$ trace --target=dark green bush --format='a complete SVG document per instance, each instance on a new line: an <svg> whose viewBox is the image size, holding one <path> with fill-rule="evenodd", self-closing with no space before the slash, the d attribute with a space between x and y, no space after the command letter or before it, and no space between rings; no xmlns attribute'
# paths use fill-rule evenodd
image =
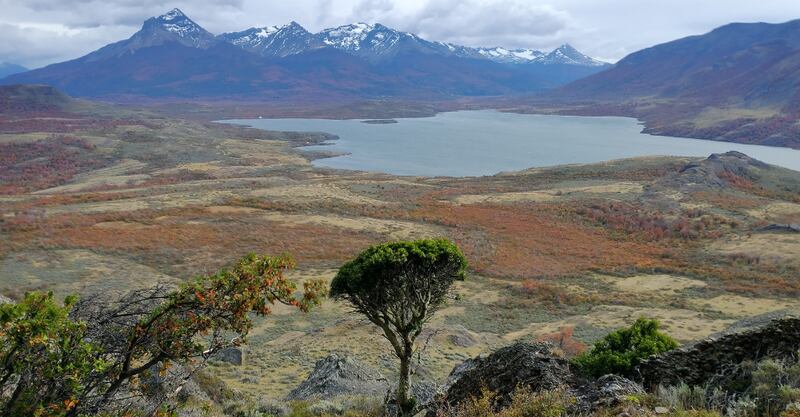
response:
<svg viewBox="0 0 800 417"><path fill-rule="evenodd" d="M631 377L637 365L644 359L652 355L668 351L676 348L679 344L669 336L659 331L659 323L655 320L640 318L629 328L625 328L614 331L595 343L590 350L576 358L573 362L585 373L597 377L609 374L614 374Z"/></svg>

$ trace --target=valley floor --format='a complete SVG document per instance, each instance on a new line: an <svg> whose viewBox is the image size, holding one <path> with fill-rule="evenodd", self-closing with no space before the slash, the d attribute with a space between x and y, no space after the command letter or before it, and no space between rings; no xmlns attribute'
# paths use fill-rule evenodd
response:
<svg viewBox="0 0 800 417"><path fill-rule="evenodd" d="M642 316L661 319L667 332L684 343L721 331L739 319L773 311L800 307L800 234L767 225L800 224L800 173L745 162L742 169L714 172L708 160L658 157L532 170L481 178L421 178L316 169L295 146L326 140L325 135L264 132L166 116L154 112L88 107L57 115L3 116L0 125L0 293L13 298L35 289L54 290L58 295L121 291L162 282L177 283L194 275L212 272L249 252L293 255L298 264L294 279L332 278L337 267L369 245L389 240L447 236L463 247L471 266L468 280L457 287L458 297L440 311L422 339L431 341L421 356L420 378L441 381L459 361L513 341L540 338L572 328L576 338L585 344ZM214 365L211 372L247 395L282 398L308 374L315 361L333 352L347 352L391 375L395 361L376 330L337 301L325 301L320 309L305 315L281 309L258 323L248 342L245 366ZM700 168L681 172L690 163Z"/></svg>

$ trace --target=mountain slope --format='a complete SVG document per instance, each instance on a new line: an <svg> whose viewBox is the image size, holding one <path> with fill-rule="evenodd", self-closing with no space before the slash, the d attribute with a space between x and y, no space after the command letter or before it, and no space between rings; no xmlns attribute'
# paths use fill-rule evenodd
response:
<svg viewBox="0 0 800 417"><path fill-rule="evenodd" d="M569 114L626 116L639 118L645 122L647 133L796 148L800 150L800 19L780 24L754 23L736 23L723 26L703 35L692 36L652 47L630 54L611 68L551 91L539 98L539 107L545 102L555 105L556 111Z"/></svg>
<svg viewBox="0 0 800 417"><path fill-rule="evenodd" d="M724 103L783 106L795 103L800 89L800 55L800 19L782 24L768 24L764 23L746 24L738 23L724 26L704 35L690 37L659 45L637 52L626 57L609 70L575 82L559 91L563 96L615 100L639 97L691 98L716 103Z"/></svg>

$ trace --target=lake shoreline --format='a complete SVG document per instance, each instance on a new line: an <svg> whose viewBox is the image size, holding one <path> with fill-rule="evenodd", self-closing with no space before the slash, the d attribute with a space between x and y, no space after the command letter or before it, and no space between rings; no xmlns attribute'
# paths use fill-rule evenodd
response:
<svg viewBox="0 0 800 417"><path fill-rule="evenodd" d="M360 119L337 120L325 119L246 119L222 120L218 122L246 126L264 130L302 132L324 132L330 136L324 143L303 146L304 152L309 152L315 166L321 167L412 176L475 177L526 169L601 162L640 156L673 156L706 157L711 154L736 150L768 163L800 171L800 152L793 149L689 138L658 136L642 132L643 123L635 118L611 116L538 115L511 113L498 110L462 110L453 112L442 112L434 116L392 119L397 123L368 123Z"/></svg>

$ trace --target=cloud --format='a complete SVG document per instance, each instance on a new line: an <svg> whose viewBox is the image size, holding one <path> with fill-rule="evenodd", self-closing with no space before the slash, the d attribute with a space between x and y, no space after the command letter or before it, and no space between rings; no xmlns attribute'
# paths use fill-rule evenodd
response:
<svg viewBox="0 0 800 417"><path fill-rule="evenodd" d="M380 22L403 30L412 32L429 39L445 41L473 46L488 46L529 47L535 44L549 43L570 26L571 18L567 12L548 5L541 5L522 0L430 0L420 3L414 8L404 10L394 2L387 0L363 0L353 8L351 19Z"/></svg>
<svg viewBox="0 0 800 417"><path fill-rule="evenodd" d="M116 25L134 26L140 24L145 18L162 13L175 7L200 10L211 16L223 9L241 9L244 4L243 0L196 0L192 1L180 0L176 1L162 0L27 0L19 3L22 14L34 15L43 20L54 21L70 27L92 27ZM1 5L11 0L0 0Z"/></svg>
<svg viewBox="0 0 800 417"><path fill-rule="evenodd" d="M53 24L22 24L16 25L0 23L0 50L0 61L17 63L32 68L75 58L107 44L109 39L120 39L130 36L126 28L116 27L98 27L93 29L79 30Z"/></svg>

